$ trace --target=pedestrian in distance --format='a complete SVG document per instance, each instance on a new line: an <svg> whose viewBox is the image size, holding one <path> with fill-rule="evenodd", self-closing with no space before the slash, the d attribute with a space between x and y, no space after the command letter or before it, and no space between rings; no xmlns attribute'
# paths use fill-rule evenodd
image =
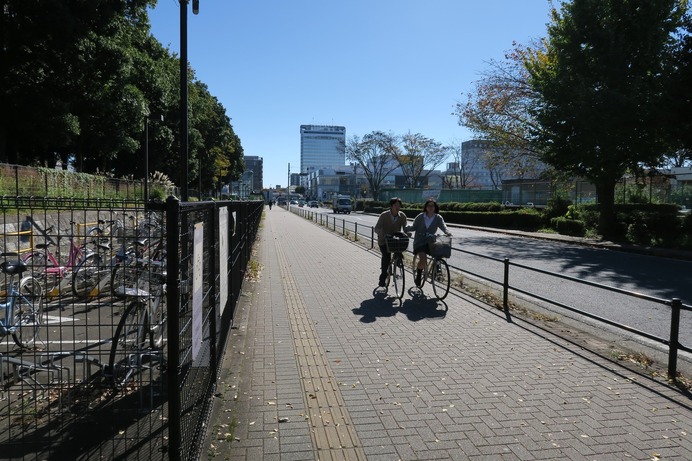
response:
<svg viewBox="0 0 692 461"><path fill-rule="evenodd" d="M420 287L422 274L427 262L426 258L429 253L429 239L437 233L438 229L443 231L448 236L452 236L449 231L443 218L439 213L439 207L434 199L430 198L424 203L423 211L415 217L413 223L407 230L411 230L415 232L413 247L413 253L418 255L418 262L414 279L416 286Z"/></svg>
<svg viewBox="0 0 692 461"><path fill-rule="evenodd" d="M273 205L273 200L270 200L268 204L269 208L269 210L271 210Z"/></svg>
<svg viewBox="0 0 692 461"><path fill-rule="evenodd" d="M401 211L402 202L397 196L389 200L389 210L383 212L380 215L374 229L377 236L378 243L381 253L381 273L379 277L379 286L384 287L386 283L388 267L391 261L391 253L388 252L385 235L393 235L400 232L405 232L407 223L407 215Z"/></svg>

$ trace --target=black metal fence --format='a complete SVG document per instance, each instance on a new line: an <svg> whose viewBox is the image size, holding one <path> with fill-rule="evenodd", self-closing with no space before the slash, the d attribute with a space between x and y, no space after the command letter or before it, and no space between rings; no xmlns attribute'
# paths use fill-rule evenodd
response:
<svg viewBox="0 0 692 461"><path fill-rule="evenodd" d="M168 220L177 225L169 226L168 237L169 249L168 306L177 306L177 315L170 311L168 329L172 334L169 338L169 351L168 366L178 372L169 374L170 414L180 416L171 420L170 428L171 444L170 459L190 459L201 451L219 366L221 362L223 348L227 341L233 319L233 309L237 302L246 268L250 259L252 245L257 234L264 202L216 202L180 203L173 198L166 203ZM178 271L171 273L178 266Z"/></svg>
<svg viewBox="0 0 692 461"><path fill-rule="evenodd" d="M0 279L0 442L3 457L17 459L199 459L217 374L262 213L262 202L211 202L181 203L172 198L165 203L145 203L133 201L0 197L0 263L4 263ZM39 286L43 297L30 297Z"/></svg>

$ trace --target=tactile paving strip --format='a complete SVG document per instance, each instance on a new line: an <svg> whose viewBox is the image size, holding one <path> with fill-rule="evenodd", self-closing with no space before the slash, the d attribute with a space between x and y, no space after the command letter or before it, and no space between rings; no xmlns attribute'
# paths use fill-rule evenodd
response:
<svg viewBox="0 0 692 461"><path fill-rule="evenodd" d="M319 460L365 460L366 456L362 448L339 389L337 381L330 367L326 356L295 280L290 270L290 266L280 246L276 245L276 250L280 265L297 363L300 371L302 392L308 419L311 429L312 440Z"/></svg>

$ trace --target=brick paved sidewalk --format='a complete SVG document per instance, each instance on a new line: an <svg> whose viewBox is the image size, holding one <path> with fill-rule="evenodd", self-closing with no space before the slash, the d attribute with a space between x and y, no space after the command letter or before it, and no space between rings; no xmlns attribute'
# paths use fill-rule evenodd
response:
<svg viewBox="0 0 692 461"><path fill-rule="evenodd" d="M219 382L217 399L209 430L207 459L229 460L488 460L555 460L692 460L692 400L678 391L582 349L516 318L509 323L502 313L465 296L452 294L443 302L408 294L402 302L374 294L379 268L379 254L370 252L278 207L266 212L254 259L261 264L259 279L246 283Z"/></svg>

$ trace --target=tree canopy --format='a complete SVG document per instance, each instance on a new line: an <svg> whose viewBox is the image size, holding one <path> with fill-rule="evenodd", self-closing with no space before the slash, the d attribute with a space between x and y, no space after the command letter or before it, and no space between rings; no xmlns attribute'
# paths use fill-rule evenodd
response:
<svg viewBox="0 0 692 461"><path fill-rule="evenodd" d="M396 150L396 136L392 134L379 131L374 131L365 135L361 138L355 135L347 140L345 152L347 160L355 162L362 168L367 179L373 196L377 199L383 182L388 174L399 166L394 161L394 153Z"/></svg>
<svg viewBox="0 0 692 461"><path fill-rule="evenodd" d="M152 36L147 11L157 0L2 0L2 36L4 53L0 75L0 102L3 110L0 116L0 161L21 164L53 165L60 158L65 165L71 160L78 171L141 178L144 174L143 148L145 120L149 121L149 171L158 170L173 178L179 178L179 59ZM211 187L221 178L217 166L222 156L227 179L242 172L242 148L224 108L190 69L190 125L189 168L191 181L202 178L204 188Z"/></svg>
<svg viewBox="0 0 692 461"><path fill-rule="evenodd" d="M546 38L526 46L517 45L479 81L465 103L458 104L455 112L461 125L469 127L480 137L504 148L504 163L511 163L512 153L539 159L560 175L586 178L596 186L601 212L600 231L607 237L612 231L615 184L628 172L685 162L689 155L691 113L690 94L690 20L687 0L573 0L562 2L560 11L553 7Z"/></svg>
<svg viewBox="0 0 692 461"><path fill-rule="evenodd" d="M412 133L408 133L400 137L400 144L393 151L393 156L401 168L403 173L408 179L410 183L410 187L420 187L424 179L428 177L433 170L443 163L446 158L450 155L450 149L433 139L426 137L419 133Z"/></svg>
<svg viewBox="0 0 692 461"><path fill-rule="evenodd" d="M543 160L559 170L589 179L596 187L601 210L600 230L606 237L613 232L614 215L613 210L615 185L628 170L635 170L643 165L655 166L661 163L666 146L663 108L667 70L672 62L674 34L681 24L681 2L673 0L575 0L563 4L561 12L554 10L548 32L546 51L528 56L525 62L530 75L529 82L538 95L531 112L541 128L532 130Z"/></svg>
<svg viewBox="0 0 692 461"><path fill-rule="evenodd" d="M518 177L530 176L535 177L544 167L541 161L540 146L533 142L532 131L541 129L530 111L538 96L535 90L530 86L525 61L526 57L536 52L535 49L543 45L536 43L529 48L516 43L513 49L505 54L505 61L490 61L490 69L483 74L483 78L475 83L474 91L468 94L466 101L457 103L453 115L458 116L460 125L468 127L481 140L487 141L492 148L481 160L485 168L491 173L491 177L499 182L503 175L507 174ZM468 163L469 159L461 153L462 162Z"/></svg>

